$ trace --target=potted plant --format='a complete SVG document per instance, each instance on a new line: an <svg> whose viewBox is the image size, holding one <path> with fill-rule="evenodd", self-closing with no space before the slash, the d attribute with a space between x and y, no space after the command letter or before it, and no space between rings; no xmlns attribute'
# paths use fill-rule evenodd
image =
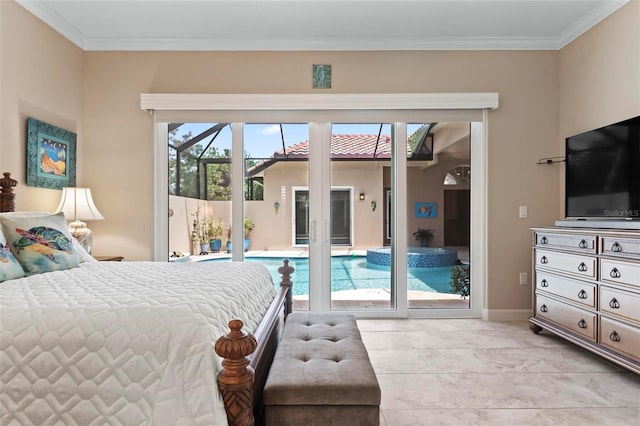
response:
<svg viewBox="0 0 640 426"><path fill-rule="evenodd" d="M226 245L226 249L227 253L231 253L232 245L231 238L232 228L230 223L226 229L226 240L227 238Z"/></svg>
<svg viewBox="0 0 640 426"><path fill-rule="evenodd" d="M452 271L450 281L450 285L454 293L459 293L463 299L470 295L470 276L469 265L462 264L459 260L458 264L452 268Z"/></svg>
<svg viewBox="0 0 640 426"><path fill-rule="evenodd" d="M421 246L423 247L427 247L434 237L434 232L436 232L432 229L418 228L418 230L412 234L417 242L418 241L419 241Z"/></svg>
<svg viewBox="0 0 640 426"><path fill-rule="evenodd" d="M208 225L205 220L200 220L200 208L198 208L195 213L191 215L196 217L193 222L192 239L193 242L198 241L200 248L200 255L207 254L209 249L209 236Z"/></svg>
<svg viewBox="0 0 640 426"><path fill-rule="evenodd" d="M222 241L220 238L223 232L224 228L224 223L222 219L218 218L212 218L207 222L208 229L209 239L210 237L209 244L210 248L213 253L218 253L222 245Z"/></svg>
<svg viewBox="0 0 640 426"><path fill-rule="evenodd" d="M255 225L253 221L250 217L246 217L244 220L244 252L248 251L250 244L250 236L251 232L255 227Z"/></svg>
<svg viewBox="0 0 640 426"><path fill-rule="evenodd" d="M247 252L250 245L250 238L249 238L251 231L256 227L253 221L250 217L246 217L243 222L244 232L244 251ZM231 253L232 246L231 237L232 228L230 224L227 230L227 252Z"/></svg>

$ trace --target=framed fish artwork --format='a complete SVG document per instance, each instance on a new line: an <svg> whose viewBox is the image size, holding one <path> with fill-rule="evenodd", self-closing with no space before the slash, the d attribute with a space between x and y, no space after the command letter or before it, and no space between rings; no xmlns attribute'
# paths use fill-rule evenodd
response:
<svg viewBox="0 0 640 426"><path fill-rule="evenodd" d="M437 218L437 203L431 202L416 202L415 205L415 218Z"/></svg>
<svg viewBox="0 0 640 426"><path fill-rule="evenodd" d="M32 186L60 190L64 187L76 187L76 134L72 132L29 117L27 121L27 185Z"/></svg>

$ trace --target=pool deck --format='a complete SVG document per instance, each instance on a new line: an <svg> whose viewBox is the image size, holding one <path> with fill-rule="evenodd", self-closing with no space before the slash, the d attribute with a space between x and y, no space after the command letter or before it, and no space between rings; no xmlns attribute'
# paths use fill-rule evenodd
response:
<svg viewBox="0 0 640 426"><path fill-rule="evenodd" d="M279 258L309 258L309 250L299 250L250 250L244 253L245 257ZM232 254L225 252L218 253L212 253L205 255L193 255L189 257L193 261L201 261L213 259L219 259L230 258ZM331 250L331 256L366 256L366 249L361 250L351 249L347 249L343 250Z"/></svg>
<svg viewBox="0 0 640 426"><path fill-rule="evenodd" d="M295 249L293 250L251 250L245 253L245 257L286 258L309 258L309 250ZM332 249L331 256L366 256L367 249ZM205 255L191 255L190 257L191 261L200 261L212 259L230 258L232 254L225 252L221 252L219 253L212 253ZM464 262L469 262L469 247L451 247L457 250L459 259Z"/></svg>

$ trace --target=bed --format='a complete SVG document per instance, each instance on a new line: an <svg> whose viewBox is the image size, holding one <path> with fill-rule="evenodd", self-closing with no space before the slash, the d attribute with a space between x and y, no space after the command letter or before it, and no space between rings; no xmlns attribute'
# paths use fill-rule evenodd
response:
<svg viewBox="0 0 640 426"><path fill-rule="evenodd" d="M286 262L280 270L283 277L279 290L274 286L268 270L258 263L156 262L97 262L69 237L72 247L55 247L77 255L78 266L62 267L65 262L39 249L28 253L35 259L55 259L58 270L42 272L36 268L24 276L11 276L0 283L0 387L0 424L159 424L248 425L261 423L263 414L262 391L286 315L291 311L290 268ZM4 233L21 228L11 221L24 220L30 230L45 228L31 225L44 219L35 215L5 212L0 218ZM16 182L6 172L0 182L0 211L13 212Z"/></svg>

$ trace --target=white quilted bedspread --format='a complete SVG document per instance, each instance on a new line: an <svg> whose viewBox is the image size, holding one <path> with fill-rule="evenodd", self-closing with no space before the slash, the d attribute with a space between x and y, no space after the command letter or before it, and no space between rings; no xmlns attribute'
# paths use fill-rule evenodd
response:
<svg viewBox="0 0 640 426"><path fill-rule="evenodd" d="M0 360L0 424L5 425L51 424L80 425L227 425L226 416L216 380L221 361L212 348L215 340L228 332L227 323L236 317L244 321L246 333L254 331L275 295L274 285L266 268L258 263L226 263L191 262L177 263L143 262L103 262L82 264L80 268L51 272L3 282L0 286L1 309Z"/></svg>

